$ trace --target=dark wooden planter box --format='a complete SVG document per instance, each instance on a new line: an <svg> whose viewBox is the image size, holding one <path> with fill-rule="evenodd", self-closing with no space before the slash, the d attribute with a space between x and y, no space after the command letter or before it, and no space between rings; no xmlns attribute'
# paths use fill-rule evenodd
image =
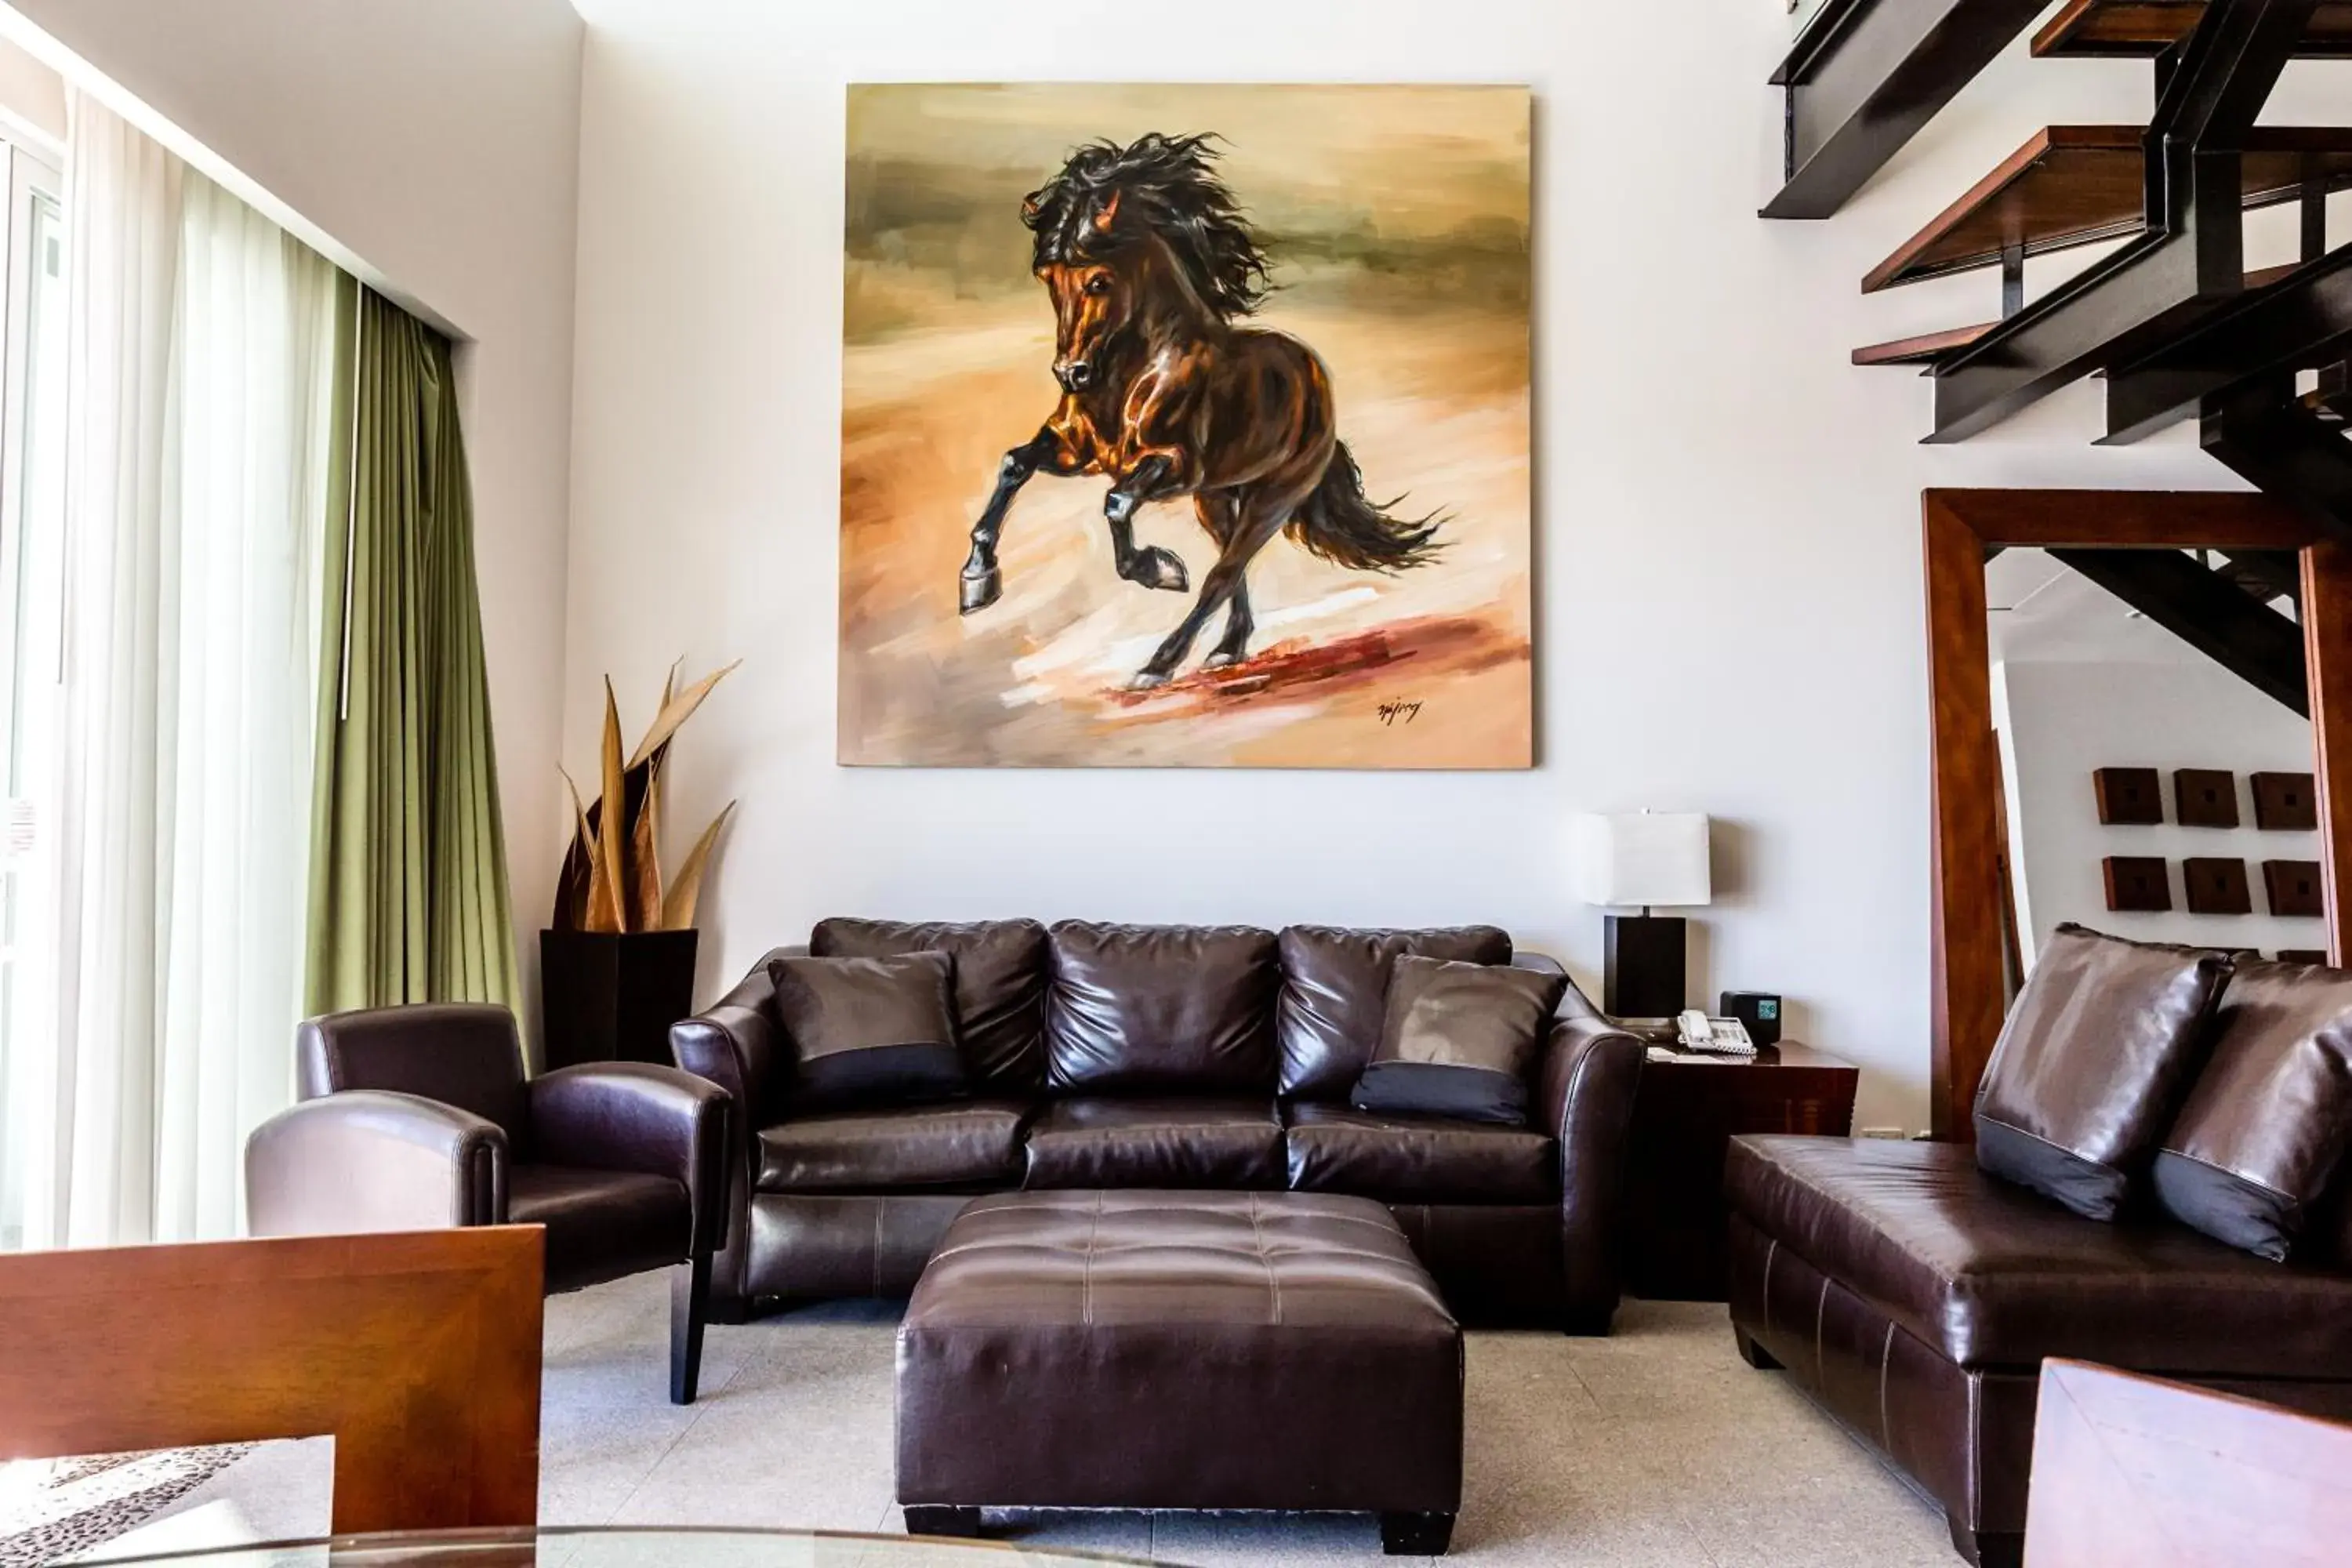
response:
<svg viewBox="0 0 2352 1568"><path fill-rule="evenodd" d="M541 943L546 1069L612 1060L671 1064L668 1026L691 1014L698 933L693 930L619 934L544 930Z"/></svg>

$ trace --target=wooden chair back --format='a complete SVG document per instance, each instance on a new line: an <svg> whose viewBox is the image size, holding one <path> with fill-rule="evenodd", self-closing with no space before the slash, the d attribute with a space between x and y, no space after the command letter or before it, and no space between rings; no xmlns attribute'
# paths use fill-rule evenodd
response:
<svg viewBox="0 0 2352 1568"><path fill-rule="evenodd" d="M338 1532L531 1525L536 1522L544 1235L534 1226L27 1253L0 1258L0 1461L327 1435L334 1438L332 1527Z"/></svg>
<svg viewBox="0 0 2352 1568"><path fill-rule="evenodd" d="M2201 1389L2073 1362L2050 1360L2041 1373L2024 1553L2027 1568L2293 1568L2343 1563L2352 1548L2352 1426Z"/></svg>

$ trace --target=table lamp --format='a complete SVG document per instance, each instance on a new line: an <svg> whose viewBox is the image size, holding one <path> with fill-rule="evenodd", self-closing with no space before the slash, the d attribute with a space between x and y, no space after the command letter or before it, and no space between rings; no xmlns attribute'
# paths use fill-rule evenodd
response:
<svg viewBox="0 0 2352 1568"><path fill-rule="evenodd" d="M1605 915L1604 1012L1617 1017L1665 1017L1685 1009L1687 1003L1685 920L1652 914L1652 907L1705 907L1711 900L1708 816L1697 813L1648 813L1579 816L1573 826L1574 864L1582 901L1601 906L1642 908L1641 915Z"/></svg>

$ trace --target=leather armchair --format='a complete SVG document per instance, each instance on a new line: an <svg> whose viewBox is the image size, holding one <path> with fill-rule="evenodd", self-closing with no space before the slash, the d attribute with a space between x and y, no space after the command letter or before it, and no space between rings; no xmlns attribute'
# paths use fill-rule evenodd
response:
<svg viewBox="0 0 2352 1568"><path fill-rule="evenodd" d="M527 1080L512 1017L500 1006L436 1005L349 1012L303 1022L297 1034L299 1102L255 1130L246 1153L250 1227L257 1237L531 1223L544 1227L548 1288L564 1291L659 1267L673 1268L671 1392L675 1403L692 1403L698 1380L713 1251L722 1235L730 1097L720 1087L675 1068L629 1062L572 1068Z"/></svg>

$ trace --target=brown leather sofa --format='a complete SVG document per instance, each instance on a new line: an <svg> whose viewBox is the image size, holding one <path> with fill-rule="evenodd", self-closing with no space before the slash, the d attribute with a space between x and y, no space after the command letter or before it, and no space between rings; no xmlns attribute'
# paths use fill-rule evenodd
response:
<svg viewBox="0 0 2352 1568"><path fill-rule="evenodd" d="M528 1079L513 1019L503 1006L442 1004L353 1011L305 1021L297 1031L299 1103L263 1123L248 1139L246 1154L249 1226L256 1237L514 1225L544 1226L546 1289L564 1292L657 1268L675 1266L671 1354L672 1400L689 1405L696 1395L729 1115L727 1096L699 1079L657 1064L610 1063L562 1069Z"/></svg>
<svg viewBox="0 0 2352 1568"><path fill-rule="evenodd" d="M1149 1188L1320 1191L1377 1199L1388 1205L1458 1314L1484 1321L1538 1322L1605 1333L1619 1298L1618 1247L1625 1147L1643 1047L1567 987L1530 1084L1535 1115L1525 1128L1367 1114L1348 1098L1379 1037L1388 963L1401 953L1559 971L1550 959L1513 953L1508 934L1487 926L1422 931L1118 926L1013 921L957 925L825 920L804 948L776 949L709 1010L672 1028L677 1063L728 1089L743 1112L728 1176L724 1240L714 1262L713 1316L737 1320L771 1302L909 1293L948 1226L974 1194L1027 1188ZM950 952L961 1049L978 1085L971 1098L932 1106L813 1114L794 1103L794 1048L779 1024L768 963L787 953L881 958L919 950Z"/></svg>
<svg viewBox="0 0 2352 1568"><path fill-rule="evenodd" d="M1736 1139L1728 1155L1730 1314L1740 1352L1756 1367L1779 1367L1945 1509L1956 1549L1987 1568L2022 1562L2040 1365L2046 1357L2075 1358L2201 1385L2337 1419L2352 1418L2352 1240L2341 1162L2352 1054L2352 975L2312 966L2241 963L2232 979L2224 955L2061 931L2018 1003L1977 1103L1980 1145L1773 1136ZM2231 1244L2210 1232L2246 1230L2250 1214L2288 1214L2292 1236ZM2082 1177L2127 1177L2124 1202L2100 1204ZM2154 975L2139 1003L2121 1002L2115 976Z"/></svg>

